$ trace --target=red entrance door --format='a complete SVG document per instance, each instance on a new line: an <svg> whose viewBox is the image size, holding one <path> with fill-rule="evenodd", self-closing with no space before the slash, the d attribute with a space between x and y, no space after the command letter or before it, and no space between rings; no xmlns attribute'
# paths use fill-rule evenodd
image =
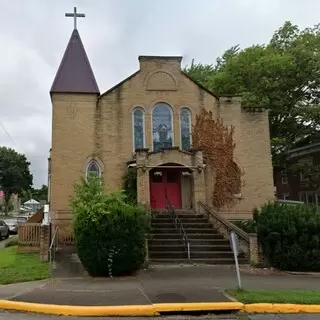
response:
<svg viewBox="0 0 320 320"><path fill-rule="evenodd" d="M181 181L180 170L174 169L160 169L151 171L150 178L150 190L151 208L157 209L166 208L166 202L165 195L167 195L170 201L174 208L181 208Z"/></svg>

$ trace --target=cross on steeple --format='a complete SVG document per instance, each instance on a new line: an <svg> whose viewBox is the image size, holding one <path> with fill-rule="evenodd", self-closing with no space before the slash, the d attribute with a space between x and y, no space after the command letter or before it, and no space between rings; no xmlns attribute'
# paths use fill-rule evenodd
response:
<svg viewBox="0 0 320 320"><path fill-rule="evenodd" d="M80 17L85 17L85 14L81 13L77 13L77 9L78 8L74 7L74 12L72 13L66 13L65 16L68 17L73 17L74 19L74 29L77 29L77 18Z"/></svg>

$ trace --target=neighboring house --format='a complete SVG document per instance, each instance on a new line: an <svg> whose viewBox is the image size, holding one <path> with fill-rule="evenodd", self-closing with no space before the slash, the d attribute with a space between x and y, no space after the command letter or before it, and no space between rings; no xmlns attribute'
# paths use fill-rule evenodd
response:
<svg viewBox="0 0 320 320"><path fill-rule="evenodd" d="M23 203L23 206L27 208L30 208L31 212L36 212L39 208L40 210L41 206L40 202L37 201L33 199L31 199Z"/></svg>
<svg viewBox="0 0 320 320"><path fill-rule="evenodd" d="M218 97L195 82L181 70L182 57L172 56L139 56L140 69L101 95L80 37L79 32L75 29L72 34L50 91L52 106L52 147L49 160L49 197L52 222L71 219L70 202L74 184L89 173L94 172L103 177L106 190L118 190L122 188L123 176L129 165L137 168L138 201L148 207L160 209L165 207L165 189L175 208L198 210L197 206L200 200L210 205L213 186L214 168L205 167L202 151L196 150L188 151L192 144L191 129L197 115L202 108L212 111L215 118L221 117L226 125L235 125L235 145L234 162L244 172L242 188L235 205L222 211L225 217L243 219L251 217L253 207L261 205L274 198L269 132L268 111L262 108L242 108L240 97Z"/></svg>
<svg viewBox="0 0 320 320"><path fill-rule="evenodd" d="M316 143L290 150L287 157L287 169L274 169L274 179L276 190L276 195L278 199L302 201L311 204L320 204L320 181L317 172L319 172L318 165L320 168L320 143ZM297 165L298 163L301 168L301 165L305 167L306 171L300 171L289 169ZM310 175L308 170L306 170L312 166L314 169L314 173Z"/></svg>

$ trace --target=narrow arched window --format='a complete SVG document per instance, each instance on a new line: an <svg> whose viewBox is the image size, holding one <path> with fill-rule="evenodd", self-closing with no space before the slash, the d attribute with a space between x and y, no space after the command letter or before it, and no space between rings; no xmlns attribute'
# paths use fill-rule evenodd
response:
<svg viewBox="0 0 320 320"><path fill-rule="evenodd" d="M133 126L134 150L145 147L145 114L143 109L139 107L134 109L133 114Z"/></svg>
<svg viewBox="0 0 320 320"><path fill-rule="evenodd" d="M186 150L190 148L191 146L191 113L189 109L187 108L182 108L180 114L180 125L181 145L181 150Z"/></svg>
<svg viewBox="0 0 320 320"><path fill-rule="evenodd" d="M157 103L154 107L152 114L152 127L153 147L153 151L158 151L162 148L171 147L173 146L173 138L172 109L168 104L164 103Z"/></svg>
<svg viewBox="0 0 320 320"><path fill-rule="evenodd" d="M94 160L90 161L87 167L86 173L86 177L91 176L95 176L100 177L101 175L101 169L98 163Z"/></svg>

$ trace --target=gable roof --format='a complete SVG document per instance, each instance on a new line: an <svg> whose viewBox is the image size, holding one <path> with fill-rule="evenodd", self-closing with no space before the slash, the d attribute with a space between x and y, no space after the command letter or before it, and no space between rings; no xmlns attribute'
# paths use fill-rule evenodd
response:
<svg viewBox="0 0 320 320"><path fill-rule="evenodd" d="M186 73L187 72L181 71L181 73L185 76L200 88L202 89L212 96L219 100L219 96L214 93L205 87L197 81L195 80Z"/></svg>
<svg viewBox="0 0 320 320"><path fill-rule="evenodd" d="M135 72L126 78L109 89L103 93L99 96L99 99L116 89L126 82L131 79L141 71L139 70Z"/></svg>
<svg viewBox="0 0 320 320"><path fill-rule="evenodd" d="M126 82L131 79L141 71L139 70L138 70L126 78L109 89L103 93L99 96L99 99L116 89ZM181 73L196 85L203 90L218 100L219 100L219 96L214 93L195 80L191 77L185 72L181 70ZM150 59L155 58L155 59L159 58L168 59L182 60L182 56L140 56L138 57L139 61L143 59Z"/></svg>
<svg viewBox="0 0 320 320"><path fill-rule="evenodd" d="M50 93L92 93L99 94L99 89L96 81L82 42L78 30L74 29L72 33L63 57L56 75L51 88Z"/></svg>

